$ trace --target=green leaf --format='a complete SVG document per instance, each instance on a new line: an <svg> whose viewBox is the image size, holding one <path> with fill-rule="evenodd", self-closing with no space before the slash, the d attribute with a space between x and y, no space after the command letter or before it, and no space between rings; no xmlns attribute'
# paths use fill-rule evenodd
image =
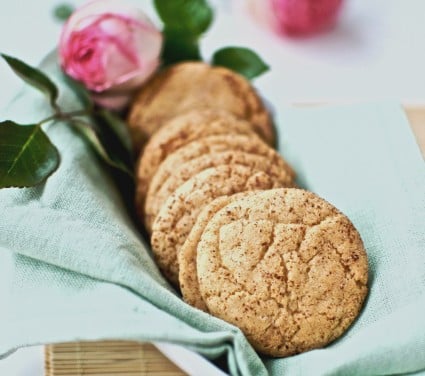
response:
<svg viewBox="0 0 425 376"><path fill-rule="evenodd" d="M154 4L158 14L167 29L194 36L198 36L205 32L209 27L213 19L213 11L206 0L154 0Z"/></svg>
<svg viewBox="0 0 425 376"><path fill-rule="evenodd" d="M62 71L62 76L64 80L70 88L71 88L78 98L83 107L89 111L93 109L94 105L93 101L89 92L82 83L79 82L75 80L74 79L63 72Z"/></svg>
<svg viewBox="0 0 425 376"><path fill-rule="evenodd" d="M244 76L248 79L254 78L269 70L269 66L254 52L250 49L237 47L226 47L215 52L212 61L213 65L222 66L230 69Z"/></svg>
<svg viewBox="0 0 425 376"><path fill-rule="evenodd" d="M102 143L98 135L93 127L89 123L75 118L69 121L75 128L84 138L94 150L101 159L103 161L108 165L125 173L132 178L134 175L132 171L123 161L119 159L115 156L111 156L106 149Z"/></svg>
<svg viewBox="0 0 425 376"><path fill-rule="evenodd" d="M54 8L53 14L57 20L64 22L65 21L69 18L74 11L74 7L72 5L68 4L60 4Z"/></svg>
<svg viewBox="0 0 425 376"><path fill-rule="evenodd" d="M12 69L19 77L32 86L36 88L45 94L48 98L52 107L55 109L57 109L56 101L58 97L58 90L55 84L41 71L36 68L32 67L28 65L22 61L13 57L3 54L1 55Z"/></svg>
<svg viewBox="0 0 425 376"><path fill-rule="evenodd" d="M58 151L41 128L40 125L20 125L10 121L0 122L0 188L17 187L28 187L38 185L44 181L56 170L59 165L60 159Z"/></svg>
<svg viewBox="0 0 425 376"><path fill-rule="evenodd" d="M128 130L126 123L119 117L112 112L105 109L99 110L99 115L102 120L104 125L109 127L112 132L115 139L119 141L122 146L126 151L128 155L132 155L133 151L132 146L132 142Z"/></svg>
<svg viewBox="0 0 425 376"><path fill-rule="evenodd" d="M190 35L186 35L172 30L165 29L163 32L164 40L162 55L162 60L165 65L176 63L182 61L187 61L189 60L194 61L201 60L201 57L198 42L198 38Z"/></svg>

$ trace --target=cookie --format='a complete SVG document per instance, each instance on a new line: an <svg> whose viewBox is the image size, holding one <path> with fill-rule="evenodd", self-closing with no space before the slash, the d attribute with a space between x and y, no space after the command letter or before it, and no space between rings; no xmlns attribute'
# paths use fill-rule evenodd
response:
<svg viewBox="0 0 425 376"><path fill-rule="evenodd" d="M172 153L161 163L150 182L146 200L150 200L151 197L155 197L160 190L165 181L182 165L187 162L206 154L218 153L231 150L238 150L257 155L261 155L274 160L278 157L280 161L279 164L291 177L295 181L295 173L291 167L284 161L275 150L270 147L257 137L253 135L220 134L222 135L207 136L195 141L191 142ZM136 206L142 218L144 215L144 209L142 206L142 201L136 200ZM154 219L146 218L145 223L153 222ZM145 206L151 206L146 201ZM147 213L147 217L153 214Z"/></svg>
<svg viewBox="0 0 425 376"><path fill-rule="evenodd" d="M196 256L198 243L205 228L215 213L228 204L240 198L254 193L252 192L245 192L227 196L222 196L217 198L204 208L198 216L194 225L182 247L177 254L177 258L179 267L179 285L184 300L189 304L203 311L208 311L207 307L202 298L199 288L198 277L196 265Z"/></svg>
<svg viewBox="0 0 425 376"><path fill-rule="evenodd" d="M196 175L181 186L169 197L162 207L153 225L152 231L151 244L156 261L164 275L173 283L177 285L178 281L178 273L177 252L183 244L193 226L200 211L215 198L225 195L230 195L240 192L259 189L266 189L277 187L281 184L264 172L245 166L234 164L232 165L224 165L207 169Z"/></svg>
<svg viewBox="0 0 425 376"><path fill-rule="evenodd" d="M259 192L228 204L214 215L205 228L197 248L197 267L199 286L204 301L210 313L239 327L253 346L260 352L272 356L286 356L324 346L339 337L349 326L358 315L367 292L367 256L360 236L349 219L330 204L313 193L298 189L286 188Z"/></svg>
<svg viewBox="0 0 425 376"><path fill-rule="evenodd" d="M157 191L153 193L150 188L146 197L144 218L146 227L149 233L151 230L152 224L161 207L168 197L182 184L201 171L211 167L228 164L238 164L248 166L257 170L266 172L283 187L289 187L294 185L292 171L280 156L276 152L268 157L244 152L235 150L237 151L228 151L217 153L206 154L194 159L180 165L176 165L172 174L165 180Z"/></svg>
<svg viewBox="0 0 425 376"><path fill-rule="evenodd" d="M274 130L270 116L258 95L248 81L240 75L228 69L221 67L214 67L202 62L184 62L170 67L155 75L148 83L144 85L132 104L128 118L129 129L137 151L167 120L193 109L202 109L209 108L222 110L230 113L251 123L256 132L272 146L275 140Z"/></svg>
<svg viewBox="0 0 425 376"><path fill-rule="evenodd" d="M136 169L136 205L143 207L145 198L150 181L161 163L167 156L190 142L206 136L222 134L242 134L254 136L251 126L245 121L236 118L232 115L221 111L211 110L197 110L186 113L170 120L153 136L147 144L138 162Z"/></svg>

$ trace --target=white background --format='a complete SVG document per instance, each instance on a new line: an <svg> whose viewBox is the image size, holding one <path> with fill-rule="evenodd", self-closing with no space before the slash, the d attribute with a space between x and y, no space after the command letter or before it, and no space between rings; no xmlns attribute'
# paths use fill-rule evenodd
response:
<svg viewBox="0 0 425 376"><path fill-rule="evenodd" d="M255 2L258 11L258 4L265 4L268 0L215 0L215 4L221 11L203 44L204 57L208 58L216 48L226 45L244 45L254 48L273 69L255 82L275 104L284 102L352 100L393 99L409 102L425 102L425 0L346 0L339 24L333 31L311 38L288 39L275 34L264 25L254 20L247 9ZM60 24L52 18L52 8L61 1L55 0L1 0L0 5L0 51L15 55L32 64L38 63L45 54L56 45L60 31ZM4 105L21 84L1 61L0 62L0 106ZM130 0L151 12L150 0ZM84 0L69 0L69 4L82 4Z"/></svg>
<svg viewBox="0 0 425 376"><path fill-rule="evenodd" d="M211 30L205 38L202 49L205 57L210 57L215 49L227 45L244 45L255 49L271 67L271 71L257 80L256 84L275 106L297 102L310 102L393 99L408 103L425 104L425 0L347 0L337 27L330 32L311 38L289 39L276 34L262 21L261 6L267 0L216 0L217 18ZM0 51L18 57L31 64L37 64L47 52L57 45L61 24L53 19L52 10L61 1L53 0L0 0ZM35 376L42 375L42 348L23 350L5 360L0 360L0 375L22 375ZM22 85L4 63L0 61L0 108L6 105ZM131 0L152 13L149 0ZM83 4L82 0L70 1L71 5ZM257 16L252 17L253 9Z"/></svg>

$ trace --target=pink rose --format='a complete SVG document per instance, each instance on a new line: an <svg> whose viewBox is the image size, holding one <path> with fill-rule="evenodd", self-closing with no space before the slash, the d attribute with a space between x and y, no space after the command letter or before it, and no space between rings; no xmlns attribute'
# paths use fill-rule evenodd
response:
<svg viewBox="0 0 425 376"><path fill-rule="evenodd" d="M274 13L280 28L284 32L288 34L307 34L323 30L333 25L335 21L342 3L342 0L271 0Z"/></svg>
<svg viewBox="0 0 425 376"><path fill-rule="evenodd" d="M162 35L142 11L118 0L94 0L75 11L64 26L59 45L59 55L62 68L68 75L84 84L86 88L92 91L94 100L102 106L113 109L121 109L128 103L134 90L149 78L158 67L160 62L159 58L162 45Z"/></svg>

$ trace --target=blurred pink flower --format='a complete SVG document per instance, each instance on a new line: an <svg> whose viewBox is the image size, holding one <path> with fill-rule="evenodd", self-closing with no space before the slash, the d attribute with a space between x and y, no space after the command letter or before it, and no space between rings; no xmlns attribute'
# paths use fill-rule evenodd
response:
<svg viewBox="0 0 425 376"><path fill-rule="evenodd" d="M70 76L76 80L82 82L93 94L93 98L99 105L112 109L121 109L128 103L133 92L155 72L159 65L159 60L162 44L162 35L142 11L118 0L94 0L74 12L64 26L59 45L59 53L62 69Z"/></svg>
<svg viewBox="0 0 425 376"><path fill-rule="evenodd" d="M342 0L270 0L278 25L282 32L293 35L309 34L323 30L331 26L335 23L337 16L342 4Z"/></svg>

